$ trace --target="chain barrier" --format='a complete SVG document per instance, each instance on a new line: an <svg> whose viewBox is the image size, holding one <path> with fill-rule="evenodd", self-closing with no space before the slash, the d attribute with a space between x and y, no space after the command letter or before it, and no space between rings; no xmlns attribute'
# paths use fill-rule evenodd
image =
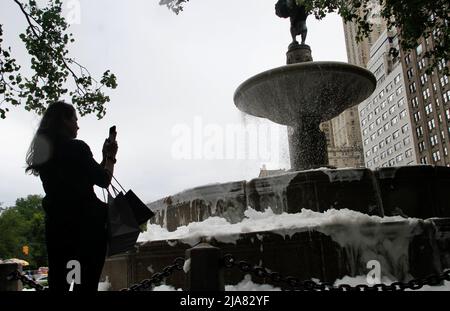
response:
<svg viewBox="0 0 450 311"><path fill-rule="evenodd" d="M19 280L24 284L22 285L27 285L36 290L37 291L43 291L47 289L42 285L33 280L26 276L26 274L18 270L14 270L10 275L8 275L6 279L9 281L15 280Z"/></svg>
<svg viewBox="0 0 450 311"><path fill-rule="evenodd" d="M150 279L145 279L139 283L133 285L128 288L121 289L121 291L144 291L153 288L153 286L158 284L166 278L170 276L174 272L183 270L185 259L182 257L177 257L174 261L172 265L165 267L161 273L154 273Z"/></svg>
<svg viewBox="0 0 450 311"><path fill-rule="evenodd" d="M266 268L254 265L246 261L241 261L237 262L233 255L227 253L223 258L223 266L227 268L237 267L241 271L245 273L249 273L255 276L271 280L274 283L284 283L294 290L309 291L403 291L406 289L417 290L421 288L425 285L435 286L441 284L442 280L450 281L450 270L448 270L439 275L432 275L422 279L415 279L406 283L402 282L394 282L391 284L376 284L372 286L365 284L361 284L354 286L347 284L341 284L335 287L332 283L324 282L319 283L311 280L302 281L295 277L289 276L283 276L277 272L271 272Z"/></svg>

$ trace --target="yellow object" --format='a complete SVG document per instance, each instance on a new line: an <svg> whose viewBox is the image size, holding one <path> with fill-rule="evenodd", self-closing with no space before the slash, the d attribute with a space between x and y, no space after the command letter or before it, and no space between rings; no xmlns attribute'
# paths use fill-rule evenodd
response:
<svg viewBox="0 0 450 311"><path fill-rule="evenodd" d="M29 253L29 246L25 245L24 247L23 245L22 252L25 254L23 255L27 255L28 257Z"/></svg>

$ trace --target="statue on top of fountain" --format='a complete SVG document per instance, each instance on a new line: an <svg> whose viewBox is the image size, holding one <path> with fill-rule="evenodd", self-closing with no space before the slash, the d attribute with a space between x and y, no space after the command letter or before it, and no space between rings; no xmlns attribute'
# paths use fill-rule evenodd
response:
<svg viewBox="0 0 450 311"><path fill-rule="evenodd" d="M277 16L284 18L290 17L291 26L290 30L293 41L290 45L298 45L296 38L297 35L301 35L301 44L304 45L306 40L307 32L306 20L309 13L306 9L305 6L300 4L303 1L293 0L278 0L275 6L275 11Z"/></svg>

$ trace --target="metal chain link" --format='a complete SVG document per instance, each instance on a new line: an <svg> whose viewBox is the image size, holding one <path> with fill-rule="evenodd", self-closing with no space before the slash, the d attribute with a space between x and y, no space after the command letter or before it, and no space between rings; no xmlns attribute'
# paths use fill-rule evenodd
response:
<svg viewBox="0 0 450 311"><path fill-rule="evenodd" d="M24 284L22 285L27 285L36 290L37 291L44 291L45 289L46 288L42 285L29 278L22 272L18 270L16 270L11 273L11 274L7 276L7 280L10 281L15 280L19 280Z"/></svg>
<svg viewBox="0 0 450 311"><path fill-rule="evenodd" d="M154 273L151 278L145 279L139 283L133 285L128 288L121 289L121 291L144 291L150 289L155 285L158 284L166 278L168 277L176 271L183 270L185 259L182 257L177 257L174 261L172 265L165 267L162 272L158 273Z"/></svg>
<svg viewBox="0 0 450 311"><path fill-rule="evenodd" d="M268 279L272 281L272 283L285 283L294 290L313 291L403 291L406 289L417 290L426 285L434 286L440 284L443 280L450 281L450 270L448 270L439 275L432 275L422 279L415 279L406 283L400 282L394 282L390 285L384 284L376 284L372 286L365 284L359 284L355 286L352 286L348 284L341 284L335 287L333 284L325 282L320 283L310 280L302 281L295 277L289 276L283 276L277 272L271 272L266 268L254 265L246 261L238 261L238 263L232 254L225 254L222 260L222 265L227 268L239 267L237 268L245 273L250 273L258 277Z"/></svg>

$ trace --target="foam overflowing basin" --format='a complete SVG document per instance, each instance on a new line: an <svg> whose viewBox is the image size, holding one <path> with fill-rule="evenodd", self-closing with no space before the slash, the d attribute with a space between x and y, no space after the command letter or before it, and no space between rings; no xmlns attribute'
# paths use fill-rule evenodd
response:
<svg viewBox="0 0 450 311"><path fill-rule="evenodd" d="M202 241L207 241L240 260L245 260L283 274L303 279L313 278L329 282L345 276L366 275L369 260L375 260L380 263L383 276L402 281L427 276L450 268L450 208L445 189L450 189L450 168L423 165L392 168L384 168L374 171L367 169L323 169L295 172L251 180L209 185L190 189L148 204L157 215L149 225L148 232L141 235L135 252L110 257L106 262L103 276L108 275L114 289L126 287L143 279L171 264L176 257L184 257L184 251ZM240 271L226 270L225 277L226 284L235 284L244 278ZM184 273L167 278L166 283L181 289L184 285ZM264 283L268 280L261 279L254 282Z"/></svg>

